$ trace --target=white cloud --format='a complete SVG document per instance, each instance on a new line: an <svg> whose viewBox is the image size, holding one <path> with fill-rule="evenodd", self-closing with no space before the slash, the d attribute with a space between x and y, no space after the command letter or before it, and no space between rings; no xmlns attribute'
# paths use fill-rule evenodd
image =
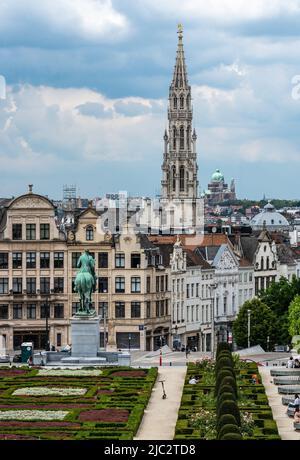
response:
<svg viewBox="0 0 300 460"><path fill-rule="evenodd" d="M35 36L36 32L40 35L41 43L45 38L49 41L48 46L64 37L79 39L94 42L103 41L107 42L114 41L128 31L128 19L113 7L111 0L44 0L40 1L32 0L22 0L6 1L2 0L0 3L0 16L1 36L3 36L5 43L15 40L19 35L24 45L30 37ZM65 45L61 41L60 45Z"/></svg>
<svg viewBox="0 0 300 460"><path fill-rule="evenodd" d="M227 23L238 22L270 18L284 14L294 14L300 12L300 0L253 0L249 1L243 0L208 0L204 1L194 0L138 0L140 4L146 8L153 9L160 14L164 14L168 17L178 18L178 21L189 19L211 19L218 22Z"/></svg>

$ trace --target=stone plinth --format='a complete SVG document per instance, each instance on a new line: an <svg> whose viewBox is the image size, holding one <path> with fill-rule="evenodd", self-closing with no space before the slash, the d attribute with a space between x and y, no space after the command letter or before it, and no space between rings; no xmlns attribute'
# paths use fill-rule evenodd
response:
<svg viewBox="0 0 300 460"><path fill-rule="evenodd" d="M99 329L100 318L96 316L90 317L76 317L71 318L72 351L72 358L96 358L100 347L100 327Z"/></svg>

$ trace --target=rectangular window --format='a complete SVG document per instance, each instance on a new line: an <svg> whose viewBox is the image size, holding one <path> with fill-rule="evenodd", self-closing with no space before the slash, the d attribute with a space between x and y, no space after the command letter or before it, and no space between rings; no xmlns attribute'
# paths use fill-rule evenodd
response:
<svg viewBox="0 0 300 460"><path fill-rule="evenodd" d="M193 299L194 295L194 284L191 284L191 296Z"/></svg>
<svg viewBox="0 0 300 460"><path fill-rule="evenodd" d="M99 314L100 318L104 319L104 315L107 319L108 317L108 302L99 302Z"/></svg>
<svg viewBox="0 0 300 460"><path fill-rule="evenodd" d="M253 295L253 289L249 289L249 298L252 299Z"/></svg>
<svg viewBox="0 0 300 460"><path fill-rule="evenodd" d="M146 292L149 293L151 292L151 277L149 276L147 276L146 281Z"/></svg>
<svg viewBox="0 0 300 460"><path fill-rule="evenodd" d="M199 283L196 283L196 297L199 297Z"/></svg>
<svg viewBox="0 0 300 460"><path fill-rule="evenodd" d="M75 286L75 279L77 278L73 277L72 280L72 293L76 293Z"/></svg>
<svg viewBox="0 0 300 460"><path fill-rule="evenodd" d="M115 280L115 292L118 293L125 293L125 278L123 277L116 277Z"/></svg>
<svg viewBox="0 0 300 460"><path fill-rule="evenodd" d="M22 304L13 304L13 319L22 319Z"/></svg>
<svg viewBox="0 0 300 460"><path fill-rule="evenodd" d="M9 310L8 309L8 305L0 305L0 320L3 320L8 319L8 314Z"/></svg>
<svg viewBox="0 0 300 460"><path fill-rule="evenodd" d="M161 276L160 291L162 291L163 293L164 289L164 280L165 280L164 276Z"/></svg>
<svg viewBox="0 0 300 460"><path fill-rule="evenodd" d="M77 264L81 254L80 252L72 252L72 269L77 268Z"/></svg>
<svg viewBox="0 0 300 460"><path fill-rule="evenodd" d="M54 268L56 269L60 269L64 268L64 253L62 252L55 252L54 255Z"/></svg>
<svg viewBox="0 0 300 460"><path fill-rule="evenodd" d="M55 277L54 280L54 292L57 293L64 293L64 278L62 277Z"/></svg>
<svg viewBox="0 0 300 460"><path fill-rule="evenodd" d="M13 269L22 269L22 253L18 252L16 252L12 254L13 264Z"/></svg>
<svg viewBox="0 0 300 460"><path fill-rule="evenodd" d="M72 302L72 316L74 316L76 314L80 307L80 302Z"/></svg>
<svg viewBox="0 0 300 460"><path fill-rule="evenodd" d="M115 255L115 267L118 268L125 268L125 254L119 253Z"/></svg>
<svg viewBox="0 0 300 460"><path fill-rule="evenodd" d="M108 268L108 253L106 252L100 252L98 255L98 262L99 268Z"/></svg>
<svg viewBox="0 0 300 460"><path fill-rule="evenodd" d="M140 293L141 291L141 278L139 277L132 277L131 280L131 292L134 293Z"/></svg>
<svg viewBox="0 0 300 460"><path fill-rule="evenodd" d="M191 321L190 320L189 318L190 316L190 308L191 307L187 306L187 322Z"/></svg>
<svg viewBox="0 0 300 460"><path fill-rule="evenodd" d="M244 282L247 282L248 280L248 274L246 273L244 273Z"/></svg>
<svg viewBox="0 0 300 460"><path fill-rule="evenodd" d="M141 260L141 255L139 254L131 254L131 268L140 268Z"/></svg>
<svg viewBox="0 0 300 460"><path fill-rule="evenodd" d="M224 315L228 314L227 313L227 298L225 295L224 300Z"/></svg>
<svg viewBox="0 0 300 460"><path fill-rule="evenodd" d="M106 277L99 277L99 293L107 293L108 291L108 278Z"/></svg>
<svg viewBox="0 0 300 460"><path fill-rule="evenodd" d="M36 267L36 253L34 252L27 252L26 255L26 268L29 269L35 269Z"/></svg>
<svg viewBox="0 0 300 460"><path fill-rule="evenodd" d="M36 304L28 304L27 307L27 319L36 319Z"/></svg>
<svg viewBox="0 0 300 460"><path fill-rule="evenodd" d="M17 294L21 294L22 292L22 278L13 278L13 293Z"/></svg>
<svg viewBox="0 0 300 460"><path fill-rule="evenodd" d="M115 317L118 318L125 318L125 303L123 302L115 302Z"/></svg>
<svg viewBox="0 0 300 460"><path fill-rule="evenodd" d="M22 240L22 224L13 224L12 227L12 239L15 240Z"/></svg>
<svg viewBox="0 0 300 460"><path fill-rule="evenodd" d="M131 318L140 318L141 316L141 303L139 302L131 302Z"/></svg>
<svg viewBox="0 0 300 460"><path fill-rule="evenodd" d="M35 240L36 238L36 224L26 224L26 240Z"/></svg>
<svg viewBox="0 0 300 460"><path fill-rule="evenodd" d="M49 314L51 313L50 310L50 305L48 304L41 304L40 309L40 318L42 319L46 319L46 317L50 318L51 315Z"/></svg>
<svg viewBox="0 0 300 460"><path fill-rule="evenodd" d="M26 279L26 288L27 294L36 294L36 278L31 278L31 277Z"/></svg>
<svg viewBox="0 0 300 460"><path fill-rule="evenodd" d="M151 303L152 302L148 301L146 303L146 317L149 318L151 317Z"/></svg>
<svg viewBox="0 0 300 460"><path fill-rule="evenodd" d="M40 224L40 239L43 240L49 240L50 238L50 224L46 223L48 224Z"/></svg>
<svg viewBox="0 0 300 460"><path fill-rule="evenodd" d="M156 292L160 292L159 291L160 277L158 276L156 276Z"/></svg>
<svg viewBox="0 0 300 460"><path fill-rule="evenodd" d="M165 275L165 290L168 291L168 275Z"/></svg>
<svg viewBox="0 0 300 460"><path fill-rule="evenodd" d="M59 319L63 319L64 317L64 304L55 304L54 307L54 318Z"/></svg>
<svg viewBox="0 0 300 460"><path fill-rule="evenodd" d="M57 347L61 347L62 343L62 335L61 333L57 333L56 337L56 341Z"/></svg>
<svg viewBox="0 0 300 460"><path fill-rule="evenodd" d="M165 315L168 316L169 314L169 299L165 299L165 308L166 306L165 311Z"/></svg>
<svg viewBox="0 0 300 460"><path fill-rule="evenodd" d="M50 253L48 252L41 252L40 255L40 269L49 269L50 267Z"/></svg>
<svg viewBox="0 0 300 460"><path fill-rule="evenodd" d="M8 269L8 253L0 253L0 269Z"/></svg>
<svg viewBox="0 0 300 460"><path fill-rule="evenodd" d="M164 300L161 300L160 305L160 316L163 317L164 315Z"/></svg>
<svg viewBox="0 0 300 460"><path fill-rule="evenodd" d="M0 278L0 295L3 294L1 295L5 294L8 294L8 278Z"/></svg>
<svg viewBox="0 0 300 460"><path fill-rule="evenodd" d="M40 293L43 294L50 294L50 278L48 277L41 277L40 280Z"/></svg>
<svg viewBox="0 0 300 460"><path fill-rule="evenodd" d="M251 271L249 274L249 282L252 282L253 280L253 274Z"/></svg>
<svg viewBox="0 0 300 460"><path fill-rule="evenodd" d="M158 301L156 301L156 317L160 317L159 316L160 302Z"/></svg>
<svg viewBox="0 0 300 460"><path fill-rule="evenodd" d="M188 283L186 286L186 295L188 299L190 296L190 289L189 291L190 286Z"/></svg>

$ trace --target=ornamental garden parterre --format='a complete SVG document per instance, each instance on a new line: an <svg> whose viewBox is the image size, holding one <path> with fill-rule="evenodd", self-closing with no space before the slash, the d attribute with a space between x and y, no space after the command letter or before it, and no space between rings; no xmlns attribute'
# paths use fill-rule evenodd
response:
<svg viewBox="0 0 300 460"><path fill-rule="evenodd" d="M157 369L106 368L102 370L94 369L71 370L67 369L30 369L24 368L0 369L0 440L71 440L112 439L131 440L137 432L157 376Z"/></svg>

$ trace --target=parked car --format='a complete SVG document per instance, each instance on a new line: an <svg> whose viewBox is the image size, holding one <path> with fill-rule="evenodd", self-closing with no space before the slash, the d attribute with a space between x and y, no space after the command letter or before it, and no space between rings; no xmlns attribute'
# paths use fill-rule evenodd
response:
<svg viewBox="0 0 300 460"><path fill-rule="evenodd" d="M0 363L10 363L10 356L8 355L0 355Z"/></svg>
<svg viewBox="0 0 300 460"><path fill-rule="evenodd" d="M16 354L13 358L13 362L22 362L21 354Z"/></svg>

